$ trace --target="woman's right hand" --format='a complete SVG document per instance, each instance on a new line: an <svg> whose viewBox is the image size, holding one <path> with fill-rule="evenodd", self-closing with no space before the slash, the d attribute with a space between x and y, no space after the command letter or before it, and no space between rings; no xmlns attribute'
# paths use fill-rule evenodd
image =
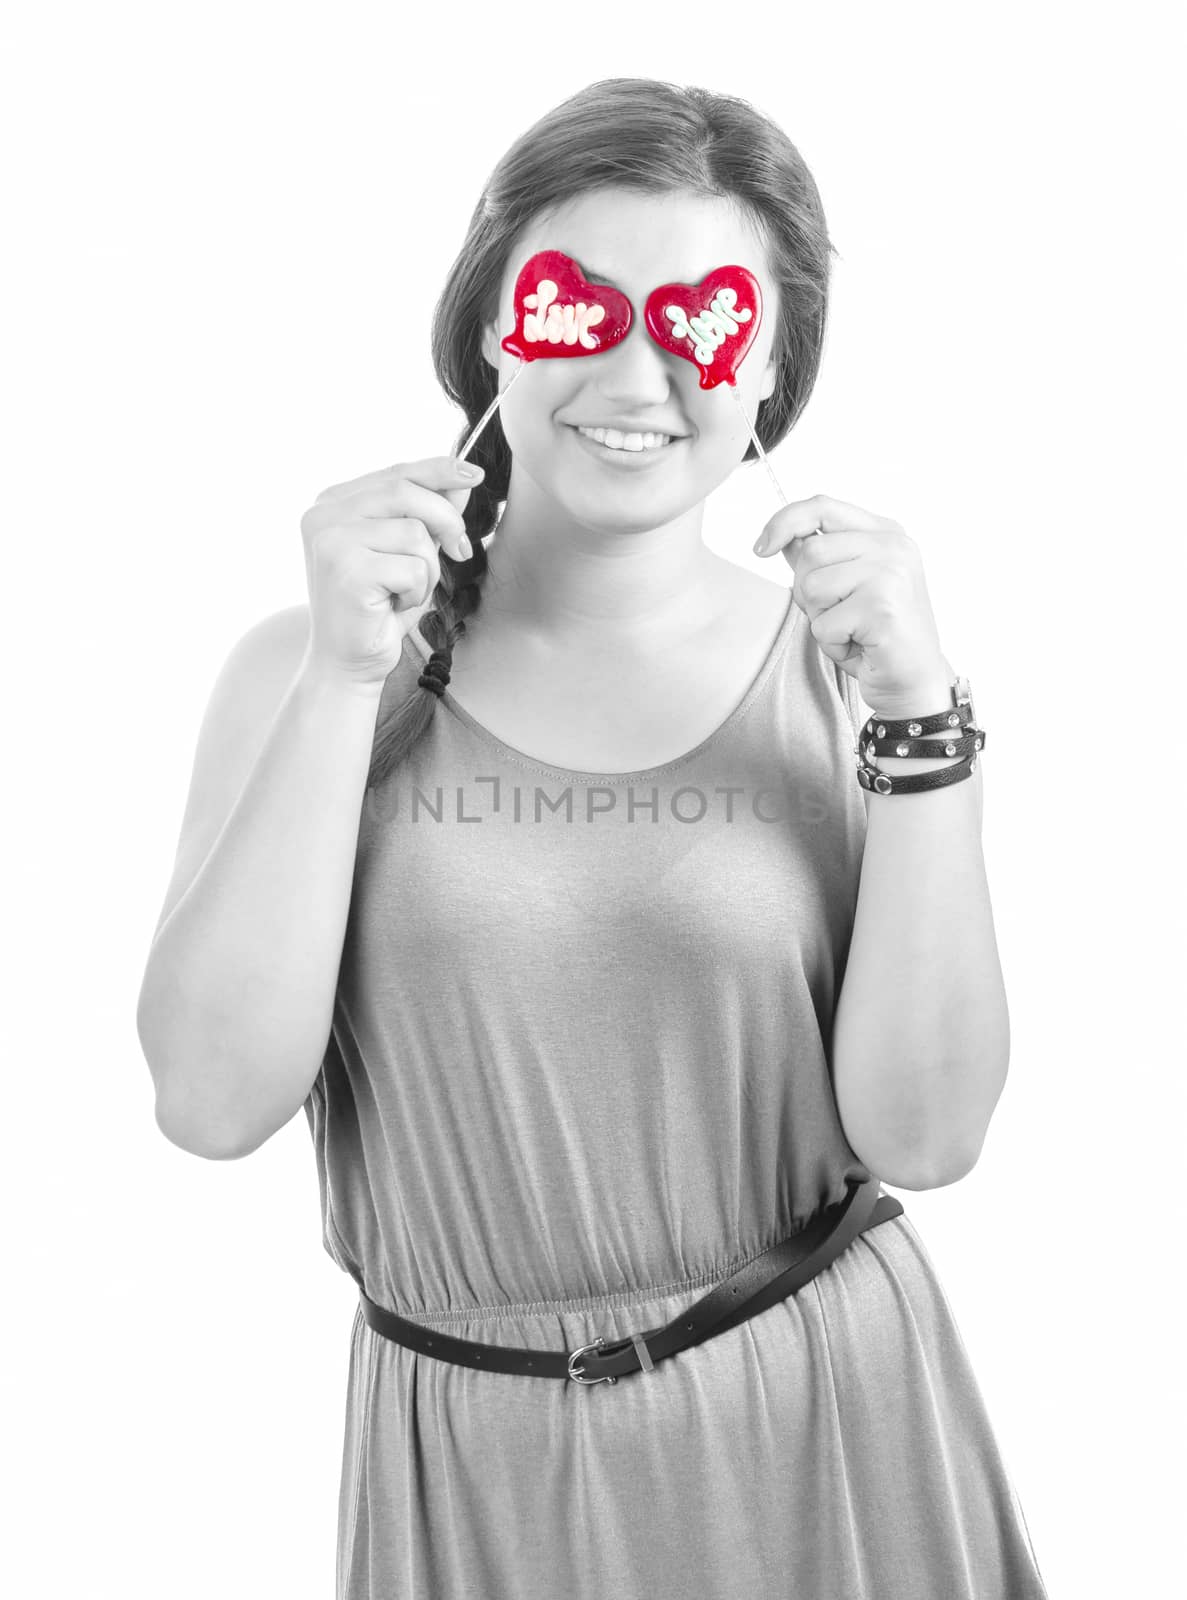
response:
<svg viewBox="0 0 1187 1600"><path fill-rule="evenodd" d="M470 558L462 510L482 474L470 478L452 455L389 467L323 490L301 519L310 607L310 636L303 665L354 685L379 689L400 658L403 641L440 578L439 544L458 560Z"/></svg>

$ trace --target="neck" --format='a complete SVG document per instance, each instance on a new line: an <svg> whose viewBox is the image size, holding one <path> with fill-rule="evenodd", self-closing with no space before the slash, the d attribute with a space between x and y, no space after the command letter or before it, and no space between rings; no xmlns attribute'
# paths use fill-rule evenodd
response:
<svg viewBox="0 0 1187 1600"><path fill-rule="evenodd" d="M725 561L706 548L702 535L704 502L699 502L674 521L651 529L596 527L573 518L533 486L516 483L514 473L504 511L488 549L488 573L483 583L482 611L493 625L507 625L546 644L556 641L570 649L586 640L618 649L636 642L648 649L682 641L718 614Z"/></svg>

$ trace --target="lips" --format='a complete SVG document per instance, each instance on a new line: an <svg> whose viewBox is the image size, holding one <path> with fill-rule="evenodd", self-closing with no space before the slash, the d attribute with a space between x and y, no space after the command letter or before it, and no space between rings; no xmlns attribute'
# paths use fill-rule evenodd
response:
<svg viewBox="0 0 1187 1600"><path fill-rule="evenodd" d="M738 367L752 345L762 319L762 296L757 279L744 266L728 265L714 270L698 284L671 283L659 286L648 295L643 314L649 333L661 347L697 365L701 390L712 389L723 381L735 386Z"/></svg>
<svg viewBox="0 0 1187 1600"><path fill-rule="evenodd" d="M612 286L589 284L577 263L560 251L546 250L535 253L521 268L514 289L515 330L502 339L501 347L525 362L540 358L573 357L597 353L618 344L630 329L632 314L629 300Z"/></svg>
<svg viewBox="0 0 1187 1600"><path fill-rule="evenodd" d="M615 449L584 434L575 426L569 425L582 448L601 460L619 462L632 466L648 463L670 454L683 440L671 437L668 443L662 446L639 450Z"/></svg>

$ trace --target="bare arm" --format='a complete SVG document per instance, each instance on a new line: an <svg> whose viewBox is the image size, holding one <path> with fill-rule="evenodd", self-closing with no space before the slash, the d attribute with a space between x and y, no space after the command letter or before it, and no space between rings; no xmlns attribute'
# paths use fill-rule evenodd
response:
<svg viewBox="0 0 1187 1600"><path fill-rule="evenodd" d="M320 1067L329 1032L351 893L361 809L382 685L353 685L318 671L307 651L307 608L298 606L257 625L233 650L214 689L201 733L177 863L146 966L137 1012L138 1034L154 1080L158 1126L172 1142L197 1155L226 1159L249 1154L292 1118L305 1099Z"/></svg>
<svg viewBox="0 0 1187 1600"><path fill-rule="evenodd" d="M955 1183L975 1165L1007 1077L1010 1045L1008 1009L997 946L982 846L983 768L980 764L969 779L944 788L899 797L865 794L868 822L854 927L833 1030L833 1073L838 1110L850 1147L886 1182L913 1190ZM879 757L881 771L911 775L955 765L941 753L936 759ZM948 682L938 682L931 703L944 704ZM946 734L923 736L941 745Z"/></svg>

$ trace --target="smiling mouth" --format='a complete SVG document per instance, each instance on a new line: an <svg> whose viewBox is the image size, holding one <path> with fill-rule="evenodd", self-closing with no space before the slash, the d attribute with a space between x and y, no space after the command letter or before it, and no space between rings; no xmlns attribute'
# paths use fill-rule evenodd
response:
<svg viewBox="0 0 1187 1600"><path fill-rule="evenodd" d="M570 425L576 433L608 453L618 456L639 456L656 457L679 441L681 437L658 433L624 432L620 430L607 428L588 428L576 425Z"/></svg>

